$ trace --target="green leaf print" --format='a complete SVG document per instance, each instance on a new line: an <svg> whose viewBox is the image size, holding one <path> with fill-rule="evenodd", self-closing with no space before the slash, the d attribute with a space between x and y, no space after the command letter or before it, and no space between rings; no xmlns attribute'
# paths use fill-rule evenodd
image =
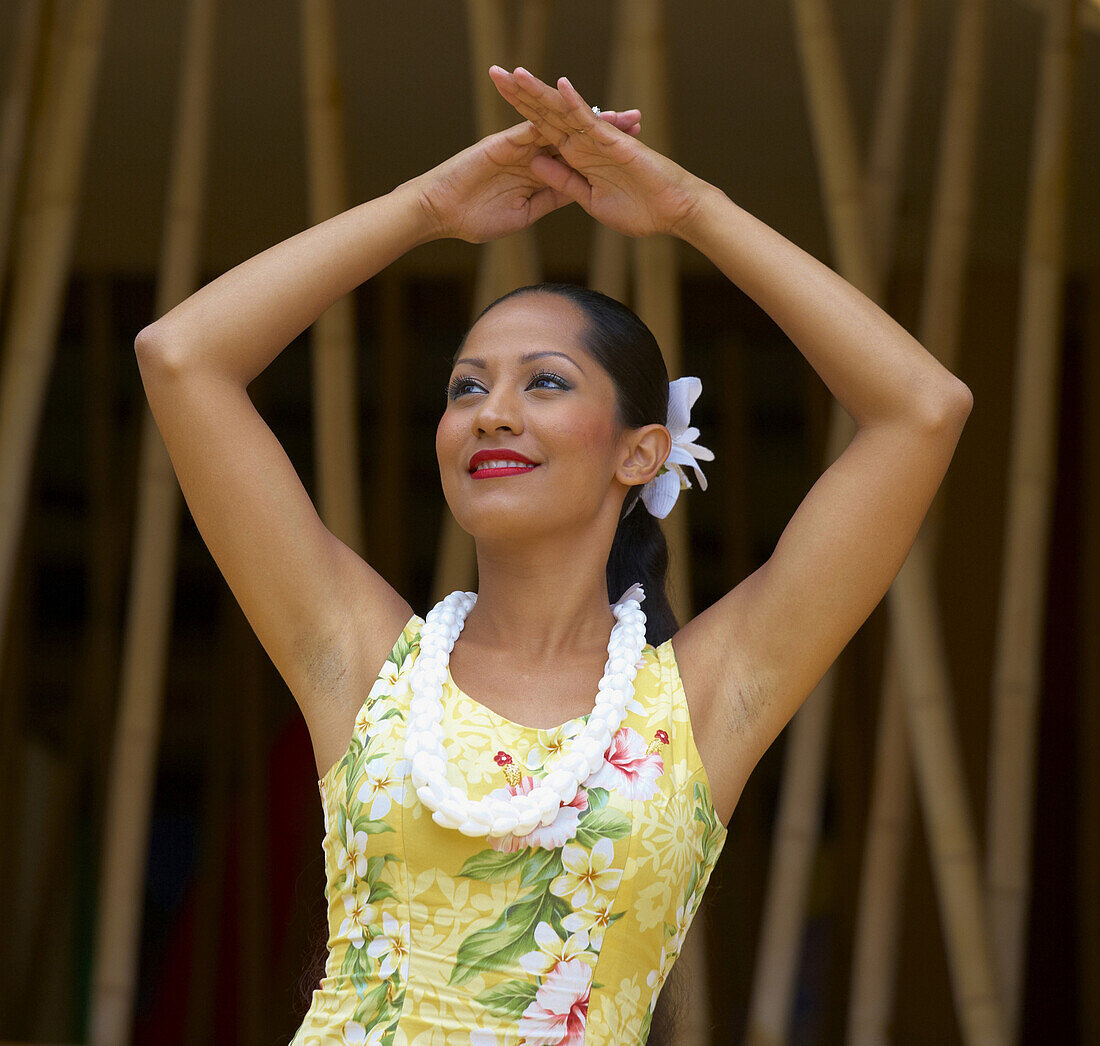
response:
<svg viewBox="0 0 1100 1046"><path fill-rule="evenodd" d="M623 812L615 809L603 808L581 818L575 840L576 844L589 850L602 838L617 839L629 834L631 826L630 818Z"/></svg>
<svg viewBox="0 0 1100 1046"><path fill-rule="evenodd" d="M371 885L370 894L370 902L376 902L385 899L391 899L396 900L396 894L393 888L390 884L383 882L376 882Z"/></svg>
<svg viewBox="0 0 1100 1046"><path fill-rule="evenodd" d="M586 790L586 795L588 806L587 812L581 814L582 819L588 813L594 810L602 809L607 803L609 796L609 790L604 788L595 787Z"/></svg>
<svg viewBox="0 0 1100 1046"><path fill-rule="evenodd" d="M378 985L363 997L361 1002L356 1008L357 1017L373 1017L386 1003L391 982L387 980ZM367 1023L361 1019L359 1023Z"/></svg>
<svg viewBox="0 0 1100 1046"><path fill-rule="evenodd" d="M395 666L399 669L412 648L412 644L403 631L397 641L391 654L391 658L394 662Z"/></svg>
<svg viewBox="0 0 1100 1046"><path fill-rule="evenodd" d="M527 887L542 883L548 884L562 872L561 848L551 850L534 850L523 866L523 871L520 887Z"/></svg>
<svg viewBox="0 0 1100 1046"><path fill-rule="evenodd" d="M476 996L476 1000L494 1015L509 1019L518 1019L536 997L537 985L531 982L516 980L511 980L489 989Z"/></svg>
<svg viewBox="0 0 1100 1046"><path fill-rule="evenodd" d="M529 850L520 850L513 853L506 853L490 849L486 849L475 854L466 860L459 873L460 876L487 882L496 882L513 877L525 864L529 857Z"/></svg>
<svg viewBox="0 0 1100 1046"><path fill-rule="evenodd" d="M356 832L364 832L369 835L396 831L393 827L383 820L372 820L368 815L355 819L354 826Z"/></svg>
<svg viewBox="0 0 1100 1046"><path fill-rule="evenodd" d="M547 890L522 898L513 904L489 927L471 934L464 939L458 949L456 961L449 978L449 984L460 986L481 971L505 969L511 965L522 955L537 948L534 937L534 929L540 921L551 922L555 914L555 898Z"/></svg>

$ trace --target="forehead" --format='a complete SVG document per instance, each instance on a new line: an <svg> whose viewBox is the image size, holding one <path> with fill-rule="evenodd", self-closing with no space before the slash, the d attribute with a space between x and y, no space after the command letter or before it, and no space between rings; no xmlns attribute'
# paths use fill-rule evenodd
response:
<svg viewBox="0 0 1100 1046"><path fill-rule="evenodd" d="M508 300L496 306L478 320L469 331L456 359L473 355L503 360L535 351L563 351L577 358L582 368L591 359L584 345L582 336L587 325L586 316L575 304L561 296L541 293L528 293Z"/></svg>

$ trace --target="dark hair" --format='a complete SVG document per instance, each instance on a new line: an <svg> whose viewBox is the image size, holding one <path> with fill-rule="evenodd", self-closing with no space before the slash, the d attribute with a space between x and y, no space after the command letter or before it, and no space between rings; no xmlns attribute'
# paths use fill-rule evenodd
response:
<svg viewBox="0 0 1100 1046"><path fill-rule="evenodd" d="M628 429L667 421L669 379L663 356L651 331L631 309L611 297L585 287L563 283L543 283L515 289L486 306L473 323L501 302L524 294L544 293L566 298L580 309L588 321L582 338L585 349L606 372L615 384L619 423ZM630 510L640 498L641 486L635 486L625 498L607 564L606 575L609 599L616 599L636 580L645 588L646 641L655 646L671 637L678 626L667 595L668 547L661 526L642 504Z"/></svg>

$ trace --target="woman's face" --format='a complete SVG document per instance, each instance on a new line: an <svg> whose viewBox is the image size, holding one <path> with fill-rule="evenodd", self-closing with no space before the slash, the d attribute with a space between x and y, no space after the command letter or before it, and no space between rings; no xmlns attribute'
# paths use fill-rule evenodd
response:
<svg viewBox="0 0 1100 1046"><path fill-rule="evenodd" d="M437 427L436 448L444 494L459 525L477 538L531 538L589 524L599 516L612 519L612 534L626 487L614 477L621 463L624 431L617 419L616 390L610 377L586 351L580 338L587 321L578 307L561 296L537 292L517 296L495 307L474 325L451 372L446 409ZM506 461L508 452L526 460Z"/></svg>

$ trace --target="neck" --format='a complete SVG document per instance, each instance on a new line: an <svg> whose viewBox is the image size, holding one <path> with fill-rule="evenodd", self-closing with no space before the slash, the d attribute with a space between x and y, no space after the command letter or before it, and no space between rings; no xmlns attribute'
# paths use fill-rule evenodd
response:
<svg viewBox="0 0 1100 1046"><path fill-rule="evenodd" d="M528 544L478 542L478 601L468 616L462 638L474 644L508 649L527 661L551 660L594 646L594 636L604 646L615 622L606 586L606 550L602 542L580 541L572 535L552 537L533 548ZM610 599L617 599L622 593L612 593Z"/></svg>

